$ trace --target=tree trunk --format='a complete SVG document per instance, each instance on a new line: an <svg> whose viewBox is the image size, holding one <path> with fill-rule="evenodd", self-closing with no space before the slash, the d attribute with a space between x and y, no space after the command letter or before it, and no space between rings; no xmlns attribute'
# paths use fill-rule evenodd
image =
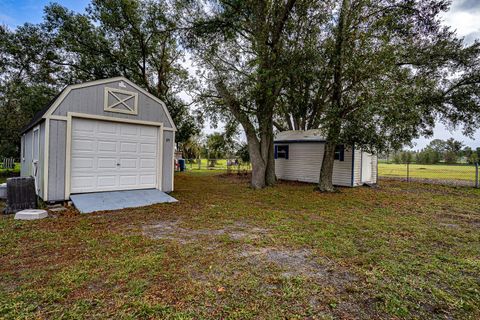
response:
<svg viewBox="0 0 480 320"><path fill-rule="evenodd" d="M335 149L341 132L342 116L343 115L342 108L343 72L344 44L345 39L344 39L346 27L346 23L345 23L347 11L350 5L350 0L343 0L341 5L335 44L335 48L332 59L333 65L332 106L332 111L330 114L330 120L328 132L320 174L318 190L322 192L331 192L335 191L333 184L333 170L335 153Z"/></svg>
<svg viewBox="0 0 480 320"><path fill-rule="evenodd" d="M317 189L322 192L332 192L336 190L333 186L333 172L334 162L336 143L332 142L326 142L325 147L322 164L320 174L319 183Z"/></svg>
<svg viewBox="0 0 480 320"><path fill-rule="evenodd" d="M271 186L275 184L276 182L275 166L274 151L274 142L273 133L272 131L269 135L268 152L268 157L265 175L265 179L266 183L267 186Z"/></svg>
<svg viewBox="0 0 480 320"><path fill-rule="evenodd" d="M256 189L260 189L266 187L266 182L265 175L267 166L265 161L262 155L261 144L258 140L256 136L252 135L247 135L247 139L250 159L252 166L252 173L251 184L252 188Z"/></svg>

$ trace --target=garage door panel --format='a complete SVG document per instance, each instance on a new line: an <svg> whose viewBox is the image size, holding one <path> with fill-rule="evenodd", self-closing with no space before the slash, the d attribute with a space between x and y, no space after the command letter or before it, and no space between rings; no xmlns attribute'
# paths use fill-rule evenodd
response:
<svg viewBox="0 0 480 320"><path fill-rule="evenodd" d="M155 181L156 177L152 175L140 175L140 184L143 185L150 185L154 183L155 183Z"/></svg>
<svg viewBox="0 0 480 320"><path fill-rule="evenodd" d="M140 169L151 169L155 168L156 164L156 159L141 159L140 162Z"/></svg>
<svg viewBox="0 0 480 320"><path fill-rule="evenodd" d="M152 127L141 127L140 130L140 135L141 137L145 137L156 138L157 134L157 132L156 128Z"/></svg>
<svg viewBox="0 0 480 320"><path fill-rule="evenodd" d="M72 168L73 170L80 169L93 169L94 167L94 159L90 157L76 157L72 159Z"/></svg>
<svg viewBox="0 0 480 320"><path fill-rule="evenodd" d="M91 187L95 185L95 178L92 176L76 176L72 177L72 191L75 190L79 190L93 188Z"/></svg>
<svg viewBox="0 0 480 320"><path fill-rule="evenodd" d="M125 159L120 159L120 170L127 169L134 169L138 168L138 162L136 158L132 159L128 159L129 158Z"/></svg>
<svg viewBox="0 0 480 320"><path fill-rule="evenodd" d="M117 152L117 143L114 141L98 141L98 152Z"/></svg>
<svg viewBox="0 0 480 320"><path fill-rule="evenodd" d="M116 169L117 165L117 159L115 158L99 158L98 161L97 168L100 169Z"/></svg>
<svg viewBox="0 0 480 320"><path fill-rule="evenodd" d="M120 126L120 135L123 136L131 137L132 136L137 136L138 134L138 126L134 125L127 124L125 125Z"/></svg>
<svg viewBox="0 0 480 320"><path fill-rule="evenodd" d="M74 139L72 142L73 145L75 145L75 149L73 150L72 148L72 151L76 153L83 152L91 152L95 151L95 144L93 140L85 139Z"/></svg>
<svg viewBox="0 0 480 320"><path fill-rule="evenodd" d="M78 133L92 133L96 130L95 129L96 124L92 122L88 121L76 121L73 123L72 130L73 132Z"/></svg>
<svg viewBox="0 0 480 320"><path fill-rule="evenodd" d="M74 118L72 124L72 148L71 171L71 193L122 190L148 188L155 188L157 183L158 135L158 127L87 119L80 119Z"/></svg>
<svg viewBox="0 0 480 320"><path fill-rule="evenodd" d="M116 123L114 123L103 121L104 122L99 122L98 127L98 133L103 134L112 135L116 135L117 133L117 127Z"/></svg>
<svg viewBox="0 0 480 320"><path fill-rule="evenodd" d="M103 188L110 187L114 187L118 184L116 175L103 175L97 177L97 186Z"/></svg>
<svg viewBox="0 0 480 320"><path fill-rule="evenodd" d="M156 152L157 147L156 144L152 143L143 143L141 144L140 145L140 152L146 154L155 154Z"/></svg>
<svg viewBox="0 0 480 320"><path fill-rule="evenodd" d="M120 145L120 152L127 153L137 153L137 143L133 142L121 142Z"/></svg>
<svg viewBox="0 0 480 320"><path fill-rule="evenodd" d="M136 175L121 175L120 178L120 186L127 187L133 186L137 186L138 184L138 179L137 181L138 176Z"/></svg>

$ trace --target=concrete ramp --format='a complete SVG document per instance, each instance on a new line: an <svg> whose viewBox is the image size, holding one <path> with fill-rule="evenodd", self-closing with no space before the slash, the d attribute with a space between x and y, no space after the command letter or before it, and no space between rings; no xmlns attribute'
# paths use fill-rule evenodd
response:
<svg viewBox="0 0 480 320"><path fill-rule="evenodd" d="M134 190L120 191L102 192L79 194L70 195L70 197L75 207L82 213L89 213L98 211L117 210L126 208L130 208L146 206L154 204L163 203L177 202L176 199L161 191L156 189L146 189L144 190Z"/></svg>

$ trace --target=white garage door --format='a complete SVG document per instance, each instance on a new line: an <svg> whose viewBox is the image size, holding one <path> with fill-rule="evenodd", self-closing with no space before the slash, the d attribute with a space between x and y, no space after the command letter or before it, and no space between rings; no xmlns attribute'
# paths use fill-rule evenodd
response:
<svg viewBox="0 0 480 320"><path fill-rule="evenodd" d="M155 188L157 183L158 135L158 127L134 124L74 118L72 122L71 191L73 193Z"/></svg>

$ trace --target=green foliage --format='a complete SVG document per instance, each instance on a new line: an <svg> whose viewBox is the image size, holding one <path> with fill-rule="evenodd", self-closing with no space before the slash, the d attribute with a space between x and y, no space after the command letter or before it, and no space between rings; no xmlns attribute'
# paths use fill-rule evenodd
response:
<svg viewBox="0 0 480 320"><path fill-rule="evenodd" d="M400 152L396 152L393 157L394 162L398 164L411 163L415 161L415 152L411 151L398 151Z"/></svg>
<svg viewBox="0 0 480 320"><path fill-rule="evenodd" d="M231 136L227 134L223 134L216 132L207 136L205 147L206 149L208 160L213 158L218 159L227 157L231 157L235 152L236 148L236 143Z"/></svg>
<svg viewBox="0 0 480 320"><path fill-rule="evenodd" d="M248 150L248 144L243 143L237 151L236 155L240 158L243 163L248 163L250 162L250 158Z"/></svg>
<svg viewBox="0 0 480 320"><path fill-rule="evenodd" d="M479 157L477 153L472 153L468 156L467 161L470 164L474 164L479 162Z"/></svg>
<svg viewBox="0 0 480 320"><path fill-rule="evenodd" d="M77 14L54 2L46 7L44 21L37 25L25 24L12 31L0 26L0 98L1 130L7 130L8 134L1 132L0 154L18 156L19 132L21 127L63 87L68 84L122 75L137 83L151 93L164 101L177 127L176 141L181 142L199 133L201 121L199 114L193 115L185 102L180 99L178 94L183 90L188 90L191 85L187 70L182 65L184 53L179 44L179 32L177 27L176 8L174 3L134 0L93 0L85 14Z"/></svg>
<svg viewBox="0 0 480 320"><path fill-rule="evenodd" d="M430 148L426 148L416 153L416 163L421 164L435 164L439 162L440 162L440 153Z"/></svg>

